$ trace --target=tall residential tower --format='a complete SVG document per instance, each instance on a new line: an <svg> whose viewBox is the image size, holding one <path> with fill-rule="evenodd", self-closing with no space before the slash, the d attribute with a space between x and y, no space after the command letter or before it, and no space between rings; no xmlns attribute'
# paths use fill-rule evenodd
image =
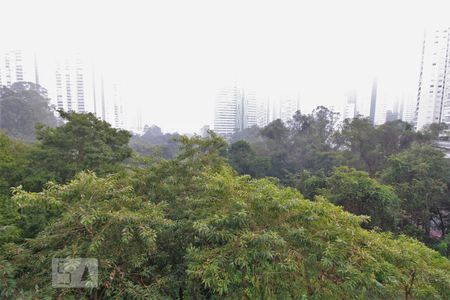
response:
<svg viewBox="0 0 450 300"><path fill-rule="evenodd" d="M450 64L449 57L450 53L449 42L450 28L438 29L427 32L424 39L418 92L415 116L415 124L417 129L421 129L426 125L433 123L443 123L450 124L450 78L448 73L450 69Z"/></svg>
<svg viewBox="0 0 450 300"><path fill-rule="evenodd" d="M37 65L36 56L31 53L25 53L18 49L13 50L0 51L0 85L10 86L16 82L23 81L27 81L37 83L39 83L39 74Z"/></svg>
<svg viewBox="0 0 450 300"><path fill-rule="evenodd" d="M221 89L217 94L215 106L214 127L214 131L226 139L230 139L234 133L251 127L257 124L257 113L256 96L254 92L250 92L239 88L235 82L232 86Z"/></svg>

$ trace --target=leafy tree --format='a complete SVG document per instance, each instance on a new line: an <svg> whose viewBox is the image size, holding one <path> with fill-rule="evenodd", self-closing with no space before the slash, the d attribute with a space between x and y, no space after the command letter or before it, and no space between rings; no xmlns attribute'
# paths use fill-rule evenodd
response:
<svg viewBox="0 0 450 300"><path fill-rule="evenodd" d="M335 149L350 153L349 160L344 164L369 172L372 176L383 169L389 156L409 148L414 144L430 144L433 138L432 131L424 131L414 132L412 126L405 122L399 120L391 122L375 127L371 124L370 119L359 117L344 120L339 131L334 133L334 139Z"/></svg>
<svg viewBox="0 0 450 300"><path fill-rule="evenodd" d="M9 196L10 192L10 188L15 186L20 185L27 172L26 168L31 151L33 147L22 142L13 140L5 134L0 132L0 195Z"/></svg>
<svg viewBox="0 0 450 300"><path fill-rule="evenodd" d="M382 153L377 148L377 133L375 129L368 118L364 118L356 117L358 118L344 120L340 130L335 137L335 142L338 148L345 151L349 151L357 160L353 161L357 164L351 164L349 165L358 169L366 170L371 174L375 173L383 159Z"/></svg>
<svg viewBox="0 0 450 300"><path fill-rule="evenodd" d="M226 162L223 154L228 144L212 132L208 139L180 137L180 151L174 160L157 159L148 166L140 164L129 167L126 171L99 178L92 172L82 172L64 184L49 182L41 192L27 192L21 187L15 188L11 199L0 196L0 298L17 299L219 299L443 299L450 298L450 262L438 253L413 239L364 229L365 217L356 216L331 203L324 196L358 213L370 215L374 226L391 221L390 216L394 217L398 201L390 188L368 177L366 173L347 168L338 168L334 174L302 172L311 195L322 193L314 201L306 200L296 189L280 187L278 181L270 179L253 179L249 176L239 176ZM128 133L114 129L91 115L63 114L68 123L58 128L39 128L39 151L31 156L37 170L44 168L36 162L53 159L58 162L51 166L71 168L61 174L92 168L103 175L117 170L117 165L128 156ZM438 195L439 188L429 189L429 185L445 180L447 167L434 149L422 146L394 155L384 178L399 181L398 188L410 178L425 176L426 190L412 185L419 192L429 190ZM53 289L48 276L51 259L56 257L96 257L100 263L98 287L91 289ZM252 155L252 146L241 141L234 149L244 165ZM0 166L7 170L12 159L10 151L0 157ZM297 136L307 140L315 135L301 133ZM444 253L448 248L443 243L438 250ZM328 142L316 142L325 149ZM11 148L11 141L7 138L4 144ZM289 158L289 152L280 152L283 156ZM443 198L433 197L439 204ZM440 167L431 163L436 159ZM413 156L424 156L416 161Z"/></svg>
<svg viewBox="0 0 450 300"><path fill-rule="evenodd" d="M232 135L230 142L233 143L243 140L246 141L251 144L259 143L263 141L261 134L261 130L262 129L257 126L254 126L238 131Z"/></svg>
<svg viewBox="0 0 450 300"><path fill-rule="evenodd" d="M18 189L14 197L15 204L23 210L21 218L30 218L33 211L41 212L48 211L59 212L50 214L48 219L41 219L41 226L33 238L21 245L6 243L1 249L0 264L5 271L0 272L0 296L8 298L46 298L50 297L58 298L81 299L89 296L96 299L123 298L134 298L147 299L151 297L158 298L160 279L154 268L158 250L157 237L162 228L171 226L171 222L164 218L163 205L154 204L143 198L135 195L130 187L121 185L119 181L112 178L101 179L90 173L81 173L75 179L65 186L51 185L41 193L34 194ZM99 259L99 288L90 289L53 289L47 273L54 257L68 258L73 257L94 257ZM88 278L91 284L95 283L94 278Z"/></svg>
<svg viewBox="0 0 450 300"><path fill-rule="evenodd" d="M269 139L273 140L277 142L284 142L285 138L287 137L288 133L289 132L284 123L281 119L277 119L269 124L261 130L261 135Z"/></svg>
<svg viewBox="0 0 450 300"><path fill-rule="evenodd" d="M345 166L335 168L334 172L327 176L323 173L312 174L310 171L304 171L293 178L290 184L298 189L307 197L312 199L319 195L326 198L336 205L342 206L345 210L357 215L364 215L370 217L370 221L362 226L372 228L377 227L382 229L396 232L398 229L398 223L401 215L400 200L391 187L380 183L375 179L369 177L368 173Z"/></svg>
<svg viewBox="0 0 450 300"><path fill-rule="evenodd" d="M326 188L320 192L332 202L343 207L345 210L357 215L366 215L370 217L370 227L378 227L387 230L395 231L397 228L397 224L400 213L400 201L392 187L381 184L376 180L369 177L368 173L345 167L338 167L331 176L326 179Z"/></svg>
<svg viewBox="0 0 450 300"><path fill-rule="evenodd" d="M290 177L289 186L295 187L297 189L308 199L314 199L318 195L319 195L321 190L326 188L327 179L326 175L322 172L315 174L307 170L303 170L303 171L295 175Z"/></svg>
<svg viewBox="0 0 450 300"><path fill-rule="evenodd" d="M163 134L161 128L154 125L145 127L143 135L135 135L131 137L130 144L131 148L138 153L145 156L160 156L166 159L174 158L179 150L180 145L179 142L180 135L178 133L170 134Z"/></svg>
<svg viewBox="0 0 450 300"><path fill-rule="evenodd" d="M245 141L242 140L231 144L228 154L231 166L240 174L247 174L253 177L257 178L262 177L267 174L270 169L270 159L262 157L257 157L249 144Z"/></svg>
<svg viewBox="0 0 450 300"><path fill-rule="evenodd" d="M33 154L32 161L35 169L34 177L40 180L33 188L39 187L48 180L55 180L58 182L66 182L72 178L76 173L82 170L92 170L102 175L114 172L118 167L121 162L130 157L132 151L128 144L131 135L127 131L113 128L107 122L99 120L91 113L85 114L80 114L72 112L66 112L60 111L60 115L67 122L58 128L44 127L42 126L37 129L37 138L39 142L39 149Z"/></svg>
<svg viewBox="0 0 450 300"><path fill-rule="evenodd" d="M35 139L35 128L37 124L43 124L52 127L56 126L57 122L43 88L36 84L28 82L18 82L13 84L10 88L3 87L0 96L0 129L4 131L9 135L13 137L25 140L30 141Z"/></svg>
<svg viewBox="0 0 450 300"><path fill-rule="evenodd" d="M421 233L420 237L425 240L429 238L432 227L441 231L441 235L445 236L448 232L450 213L449 187L450 179L450 162L441 151L426 145L424 146L415 146L396 155L390 157L386 168L383 173L384 181L392 185L395 189L402 201L402 208L405 212L404 219L404 225L406 228L411 225Z"/></svg>

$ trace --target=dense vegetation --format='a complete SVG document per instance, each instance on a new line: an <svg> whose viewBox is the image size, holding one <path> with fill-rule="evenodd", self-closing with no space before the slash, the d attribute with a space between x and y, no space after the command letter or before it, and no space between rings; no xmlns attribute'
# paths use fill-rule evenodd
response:
<svg viewBox="0 0 450 300"><path fill-rule="evenodd" d="M52 127L56 126L57 121L51 109L48 104L48 100L46 97L46 91L38 85L30 82L16 82L9 88L0 85L0 129L13 137L30 141L35 138L35 126L39 123Z"/></svg>
<svg viewBox="0 0 450 300"><path fill-rule="evenodd" d="M260 178L267 176L276 177L285 185L297 188L307 197L311 199L319 195L355 214L371 216L370 222L364 226L368 228L378 228L398 234L403 233L416 238L439 250L445 255L449 255L450 193L450 162L441 151L433 146L433 141L438 138L444 127L434 124L421 131L414 131L410 124L400 121L395 121L376 127L372 125L369 119L360 117L345 120L340 124L336 124L337 117L335 113L324 107L319 107L310 114L305 115L298 112L286 124L278 119L262 129L252 128L238 134L233 139L228 152L230 164L241 174L247 174Z"/></svg>
<svg viewBox="0 0 450 300"><path fill-rule="evenodd" d="M296 114L287 125L278 120L261 129L253 128L241 133L239 139L230 145L212 133L208 138L178 136L173 152L165 154L172 159L164 159L152 148L146 158L131 153L129 132L115 129L91 115L59 112L64 122L58 127L38 125L33 143L25 143L0 134L0 298L11 299L219 299L450 299L450 267L448 241L450 164L441 152L429 145L437 133L433 127L424 132L414 132L406 123L396 122L375 128L365 119L346 120L340 129L336 127L336 114L321 106L310 115ZM100 261L98 287L90 289L56 289L51 286L51 260L56 257L95 257ZM148 129L146 134L164 145L169 141L157 128ZM142 137L134 140L144 143Z"/></svg>
<svg viewBox="0 0 450 300"><path fill-rule="evenodd" d="M164 134L158 126L154 125L152 126L145 126L143 135L133 135L130 141L130 145L132 149L141 155L146 156L159 156L166 159L171 159L175 157L179 149L179 144L178 140L180 136L178 133L171 134L169 133Z"/></svg>

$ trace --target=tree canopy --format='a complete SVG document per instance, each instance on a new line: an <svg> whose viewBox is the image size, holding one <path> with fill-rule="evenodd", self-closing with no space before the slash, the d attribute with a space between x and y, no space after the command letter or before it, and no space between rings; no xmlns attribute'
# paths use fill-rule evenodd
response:
<svg viewBox="0 0 450 300"><path fill-rule="evenodd" d="M450 262L435 251L406 236L395 238L390 234L374 232L360 227L365 218L350 214L320 196L314 201L307 200L293 188L281 187L271 179L252 179L248 176L238 176L219 155L226 145L220 138L213 136L205 140L196 137L192 139L182 138L182 150L176 159L157 162L148 167L135 169L126 176L119 174L100 179L92 173L82 173L66 184L50 184L40 193L31 193L19 188L15 190L11 205L21 209L8 225L17 227L24 235L14 242L8 241L1 244L0 261L0 288L3 297L28 298L62 297L67 298L112 298L159 299L164 298L201 299L223 298L342 299L444 299L450 297ZM54 257L92 257L98 257L100 265L99 287L92 289L53 289L48 276L50 260ZM32 230L24 225L36 222Z"/></svg>
<svg viewBox="0 0 450 300"><path fill-rule="evenodd" d="M240 134L248 140L236 140L229 144L212 132L205 138L163 134L156 125L147 129L143 136L134 138L149 157L132 156L129 132L111 127L93 115L61 112L62 121L59 127L37 125L34 143L26 143L0 133L0 299L219 299L450 299L450 252L449 217L449 194L450 164L442 152L432 146L432 140L440 136L440 125L416 132L405 122L393 122L376 127L359 117L337 126L335 113L320 106L310 114L297 113L286 123L278 120L261 129L253 127ZM51 286L51 260L57 258L93 257L99 260L99 278L87 276L89 289L56 289ZM14 91L2 89L2 97L9 97Z"/></svg>
<svg viewBox="0 0 450 300"><path fill-rule="evenodd" d="M39 166L35 169L38 173L35 175L45 180L55 180L58 182L65 182L69 180L78 172L84 170L89 170L94 171L101 175L111 173L117 170L119 164L131 156L132 151L128 144L131 134L127 131L113 128L107 122L99 120L92 113L84 114L80 114L72 112L67 113L60 110L60 116L65 121L64 125L54 128L41 126L37 128L36 136L38 141L38 148L33 154L33 163Z"/></svg>
<svg viewBox="0 0 450 300"><path fill-rule="evenodd" d="M45 94L46 92L43 88L36 84L29 82L18 82L13 84L10 88L4 87L0 87L0 128L10 136L28 141L35 140L35 129L36 125L41 124L52 127L57 126L57 121L53 111Z"/></svg>

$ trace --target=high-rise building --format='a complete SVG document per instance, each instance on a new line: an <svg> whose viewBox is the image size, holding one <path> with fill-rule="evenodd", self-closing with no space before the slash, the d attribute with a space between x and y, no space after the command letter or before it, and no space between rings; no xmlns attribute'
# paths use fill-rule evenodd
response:
<svg viewBox="0 0 450 300"><path fill-rule="evenodd" d="M396 112L392 110L387 110L386 115L386 122L390 122L395 121L400 119L400 117L398 113L399 112Z"/></svg>
<svg viewBox="0 0 450 300"><path fill-rule="evenodd" d="M231 86L220 90L217 95L215 106L214 129L215 132L227 139L231 138L234 133L251 127L257 124L257 111L256 96L254 92L247 91L243 89L239 89L236 83Z"/></svg>
<svg viewBox="0 0 450 300"><path fill-rule="evenodd" d="M58 110L74 111L79 113L83 113L87 111L86 102L87 95L86 84L86 70L82 58L78 54L73 57L67 57L61 60L57 60L55 69L56 91L56 106Z"/></svg>
<svg viewBox="0 0 450 300"><path fill-rule="evenodd" d="M377 94L374 119L373 124L376 125L381 125L385 123L387 118L388 107L387 100L387 96L379 93L377 93Z"/></svg>
<svg viewBox="0 0 450 300"><path fill-rule="evenodd" d="M348 119L352 119L358 114L357 109L357 98L356 91L352 91L347 94L347 98L346 102L344 106L343 113L343 120Z"/></svg>
<svg viewBox="0 0 450 300"><path fill-rule="evenodd" d="M409 100L404 100L403 105L403 112L401 118L402 120L411 124L414 124L415 120L416 106L416 101L412 101L412 99L407 99Z"/></svg>
<svg viewBox="0 0 450 300"><path fill-rule="evenodd" d="M33 54L29 53L24 53L22 50L16 49L14 50L0 51L0 85L11 86L13 83L21 81L26 81L40 84L39 83L39 74L37 65L36 58Z"/></svg>
<svg viewBox="0 0 450 300"><path fill-rule="evenodd" d="M112 92L113 114L113 118L112 122L110 122L114 127L119 128L124 128L125 126L125 121L123 104L122 97L120 93L119 86L117 83L113 83L112 86Z"/></svg>
<svg viewBox="0 0 450 300"><path fill-rule="evenodd" d="M46 76L41 80L43 85L48 86L49 94L52 103L58 109L83 113L92 113L102 120L106 121L116 128L127 128L125 113L120 87L116 78L109 76L105 76L101 69L96 67L93 61L81 53L66 53L57 55L46 61L47 67L53 74Z"/></svg>
<svg viewBox="0 0 450 300"><path fill-rule="evenodd" d="M236 85L232 87L224 88L219 91L216 97L215 109L214 124L214 131L225 138L229 140L236 130L237 126L236 122L237 116L238 89Z"/></svg>
<svg viewBox="0 0 450 300"><path fill-rule="evenodd" d="M449 42L450 28L436 29L427 32L424 38L423 45L421 66L417 99L415 117L415 124L417 129L421 129L426 125L433 123L442 123L450 124L450 78L448 75L450 68L450 62L449 58L450 52Z"/></svg>
<svg viewBox="0 0 450 300"><path fill-rule="evenodd" d="M270 101L271 100L267 99L266 100L262 100L258 101L257 106L257 126L262 127L260 128L264 127L269 124L272 120L270 116Z"/></svg>
<svg viewBox="0 0 450 300"><path fill-rule="evenodd" d="M293 96L289 97L284 97L280 98L279 107L279 118L284 122L286 122L293 117L296 112L296 111L300 110L300 101L299 97L296 97Z"/></svg>
<svg viewBox="0 0 450 300"><path fill-rule="evenodd" d="M127 128L126 115L117 79L109 77L104 79L104 75L101 71L94 68L94 62L80 53L36 53L20 50L0 51L0 85L10 86L19 81L35 82L45 88L45 95L49 97L51 105L58 109L80 113L91 112L99 118L108 122L117 128ZM40 70L38 66L45 66L45 69Z"/></svg>
<svg viewBox="0 0 450 300"><path fill-rule="evenodd" d="M372 86L371 96L370 113L370 121L373 123L371 124L375 124L375 117L377 110L377 95L378 89L377 81L376 77L373 81Z"/></svg>
<svg viewBox="0 0 450 300"><path fill-rule="evenodd" d="M251 127L257 125L257 112L256 95L253 91L247 92L243 89L239 91L237 102L237 123L236 130L243 130Z"/></svg>

